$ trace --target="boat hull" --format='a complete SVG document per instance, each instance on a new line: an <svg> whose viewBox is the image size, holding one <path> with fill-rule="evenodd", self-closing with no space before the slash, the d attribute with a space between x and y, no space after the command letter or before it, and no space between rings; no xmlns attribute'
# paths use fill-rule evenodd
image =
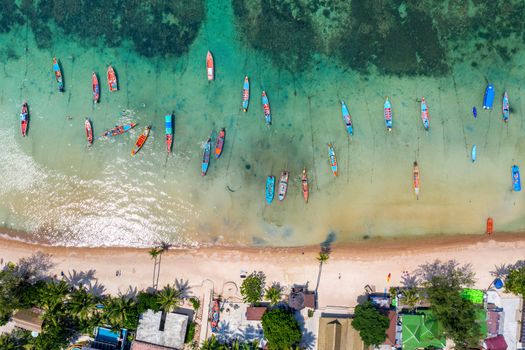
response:
<svg viewBox="0 0 525 350"><path fill-rule="evenodd" d="M330 163L331 170L334 176L338 176L337 162L334 148L333 148L332 144L329 144L328 147L329 165Z"/></svg>
<svg viewBox="0 0 525 350"><path fill-rule="evenodd" d="M520 177L519 168L517 165L513 165L512 168L512 173L513 187L513 191L517 192L521 191L521 182Z"/></svg>
<svg viewBox="0 0 525 350"><path fill-rule="evenodd" d="M92 73L92 85L93 97L93 101L94 103L98 103L99 102L100 94L100 88L98 78L96 74L97 73Z"/></svg>
<svg viewBox="0 0 525 350"><path fill-rule="evenodd" d="M342 101L341 100L342 117L345 124L345 127L349 136L352 136L353 134L353 126L350 114L346 104Z"/></svg>
<svg viewBox="0 0 525 350"><path fill-rule="evenodd" d="M103 135L102 133L102 137L111 137L115 136L120 135L130 130L136 126L136 123L130 123L132 124L127 124L119 126L116 126L115 128L107 130Z"/></svg>
<svg viewBox="0 0 525 350"><path fill-rule="evenodd" d="M165 116L165 139L167 152L168 154L170 153L172 149L173 137L173 117L171 114Z"/></svg>
<svg viewBox="0 0 525 350"><path fill-rule="evenodd" d="M493 104L495 96L495 90L493 85L492 84L488 84L486 88L483 101L483 109L489 110L493 108Z"/></svg>
<svg viewBox="0 0 525 350"><path fill-rule="evenodd" d="M302 181L302 187L303 197L306 204L308 202L309 194L308 180L307 176L306 169L303 170Z"/></svg>
<svg viewBox="0 0 525 350"><path fill-rule="evenodd" d="M419 171L418 164L417 162L414 162L413 169L413 185L415 194L417 199L418 199L419 194L420 190L420 175Z"/></svg>
<svg viewBox="0 0 525 350"><path fill-rule="evenodd" d="M387 98L384 104L384 117L387 130L390 131L392 130L393 124L392 115L391 104L388 98Z"/></svg>
<svg viewBox="0 0 525 350"><path fill-rule="evenodd" d="M272 202L274 198L275 186L275 177L273 176L269 176L267 177L266 186L266 201L269 206Z"/></svg>
<svg viewBox="0 0 525 350"><path fill-rule="evenodd" d="M208 51L207 54L206 62L207 74L208 81L210 81L214 80L214 60L212 55L210 51Z"/></svg>
<svg viewBox="0 0 525 350"><path fill-rule="evenodd" d="M250 85L248 76L245 76L242 93L242 108L244 112L247 112L249 104L250 94Z"/></svg>
<svg viewBox="0 0 525 350"><path fill-rule="evenodd" d="M21 129L21 133L24 138L27 134L27 130L28 128L29 118L28 107L26 102L24 102L21 109L20 119Z"/></svg>
<svg viewBox="0 0 525 350"><path fill-rule="evenodd" d="M109 65L107 72L107 78L109 89L112 92L118 91L118 83L116 75L114 70L111 65L110 67Z"/></svg>
<svg viewBox="0 0 525 350"><path fill-rule="evenodd" d="M64 92L64 84L60 66L55 56L53 59L53 68L55 76L56 81L58 85L58 91L60 92Z"/></svg>
<svg viewBox="0 0 525 350"><path fill-rule="evenodd" d="M477 157L477 147L475 144L472 146L471 155L472 162L475 162Z"/></svg>
<svg viewBox="0 0 525 350"><path fill-rule="evenodd" d="M508 122L510 115L510 109L508 96L507 92L505 92L503 97L502 104L502 117L504 122Z"/></svg>
<svg viewBox="0 0 525 350"><path fill-rule="evenodd" d="M85 121L85 126L86 138L89 146L90 145L93 143L93 134L92 125L88 117Z"/></svg>
<svg viewBox="0 0 525 350"><path fill-rule="evenodd" d="M201 168L201 172L202 176L206 176L209 166L211 150L211 138L209 138L204 146L203 154L203 158Z"/></svg>
<svg viewBox="0 0 525 350"><path fill-rule="evenodd" d="M217 159L220 157L223 151L224 144L225 140L225 130L223 127L219 133L216 143L215 150L215 155Z"/></svg>
<svg viewBox="0 0 525 350"><path fill-rule="evenodd" d="M151 127L152 126L147 126L142 133L138 138L135 144L135 146L131 152L131 156L133 156L139 152L144 145L150 133Z"/></svg>
<svg viewBox="0 0 525 350"><path fill-rule="evenodd" d="M263 91L262 94L262 102L263 110L265 118L265 122L267 126L270 126L271 124L271 112L269 102L267 95L265 91Z"/></svg>
<svg viewBox="0 0 525 350"><path fill-rule="evenodd" d="M286 197L288 184L289 174L288 172L282 172L279 180L278 197L279 201L283 201L285 198Z"/></svg>
<svg viewBox="0 0 525 350"><path fill-rule="evenodd" d="M422 98L421 103L421 118L423 123L424 129L428 131L429 129L429 120L428 107L424 98Z"/></svg>

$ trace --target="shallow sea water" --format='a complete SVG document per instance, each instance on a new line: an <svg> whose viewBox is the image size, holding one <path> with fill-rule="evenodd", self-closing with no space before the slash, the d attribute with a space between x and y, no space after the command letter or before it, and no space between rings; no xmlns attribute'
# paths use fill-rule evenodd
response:
<svg viewBox="0 0 525 350"><path fill-rule="evenodd" d="M65 78L66 93L58 93L51 67L52 53L38 50L32 39L23 28L0 36L3 48L9 47L20 57L8 59L5 49L2 55L3 74L0 85L0 161L3 177L0 186L0 225L26 232L55 244L89 246L147 246L164 239L180 245L225 244L287 246L318 244L329 236L340 242L380 236L483 233L487 216L494 217L496 231L519 231L525 229L524 194L511 192L511 165L518 164L525 172L524 135L524 52L515 55L509 72L497 58L488 59L473 69L468 62L455 66L451 75L443 78L402 78L372 74L366 77L339 67L327 57L319 57L311 70L296 75L276 68L266 56L243 45L235 28L231 7L208 2L206 21L187 55L174 59L145 59L126 47L116 49L86 48L66 38L52 50L60 60ZM226 145L221 159L212 159L207 177L200 176L202 146L211 132L214 140L221 127L226 127ZM110 140L95 140L93 147L86 147L83 123L86 116L91 117L96 135L120 123L134 121L139 124L133 131ZM266 175L278 176L283 169L292 173L287 198L268 207L264 196ZM174 153L167 157L164 142L164 115L173 111L175 117ZM495 110L483 111L481 107L487 77L496 86ZM30 110L29 136L22 139L19 129L19 110L23 101L27 99ZM252 86L249 113L240 112L241 89L244 75L249 75ZM130 152L143 127L153 124L151 136L137 156L130 158ZM349 107L354 125L354 136L349 139L344 128L339 102L342 98ZM107 64L112 64L118 74L120 91L109 94L105 78ZM269 94L274 125L266 129L260 96L263 89ZM384 96L391 97L395 129L387 133L383 117ZM330 173L326 143L333 142L340 167L337 179ZM102 93L98 106L91 103L91 72L98 71ZM501 96L505 88L509 93L512 111L509 124L501 122ZM206 80L205 60L207 49L214 53L217 79L210 83ZM412 189L412 162L417 159L421 174L421 194L417 201ZM419 109L421 95L426 97L430 114L430 132L423 130ZM303 202L300 177L303 167L307 168L311 185L309 204ZM478 158L474 164L469 160L472 144L477 144ZM478 106L478 119L472 117L471 107Z"/></svg>

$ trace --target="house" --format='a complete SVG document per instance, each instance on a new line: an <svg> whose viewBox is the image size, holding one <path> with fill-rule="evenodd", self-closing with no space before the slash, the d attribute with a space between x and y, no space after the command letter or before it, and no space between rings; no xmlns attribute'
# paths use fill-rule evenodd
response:
<svg viewBox="0 0 525 350"><path fill-rule="evenodd" d="M149 350L172 349L182 349L184 346L184 342L189 320L188 315L176 313L155 312L152 310L148 310L140 316L139 323L136 334L136 340L132 343L131 350Z"/></svg>
<svg viewBox="0 0 525 350"><path fill-rule="evenodd" d="M317 347L318 350L364 350L365 346L360 337L359 332L352 327L351 324L352 319L348 317L324 317L324 316L319 319L319 329Z"/></svg>
<svg viewBox="0 0 525 350"><path fill-rule="evenodd" d="M42 310L38 308L34 307L30 309L25 309L17 311L12 317L12 319L16 327L32 332L32 336L38 336L39 332L41 334L43 321L41 318Z"/></svg>
<svg viewBox="0 0 525 350"><path fill-rule="evenodd" d="M218 329L215 335L218 340L222 342L226 342L235 339L241 340L249 342L256 341L260 344L265 344L261 318L265 311L265 307L258 307L252 308L248 303L239 303L226 300L221 306L218 327Z"/></svg>
<svg viewBox="0 0 525 350"><path fill-rule="evenodd" d="M487 309L489 313L487 322L488 334L489 339L499 335L503 336L509 350L514 350L518 348L521 341L521 336L520 331L523 325L521 322L522 318L523 302L521 297L515 295L493 290L489 290L487 293Z"/></svg>
<svg viewBox="0 0 525 350"><path fill-rule="evenodd" d="M314 309L316 308L316 299L315 292L308 290L306 286L301 286L295 285L291 290L289 297L289 301L288 303L291 308L297 311L299 311L305 308Z"/></svg>
<svg viewBox="0 0 525 350"><path fill-rule="evenodd" d="M445 344L446 340L436 318L430 310L422 310L416 314L407 314L401 315L402 323L402 346L404 350L413 350L421 348L445 348Z"/></svg>
<svg viewBox="0 0 525 350"><path fill-rule="evenodd" d="M248 306L246 310L246 320L249 321L261 321L263 316L267 309L267 307L265 306L253 307L255 306Z"/></svg>
<svg viewBox="0 0 525 350"><path fill-rule="evenodd" d="M489 338L485 340L485 348L488 350L507 350L508 347L506 342L504 336L500 335L495 337Z"/></svg>

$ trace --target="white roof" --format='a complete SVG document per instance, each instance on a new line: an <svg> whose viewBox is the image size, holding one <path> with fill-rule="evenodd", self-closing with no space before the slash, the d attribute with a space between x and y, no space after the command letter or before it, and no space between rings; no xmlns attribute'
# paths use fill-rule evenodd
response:
<svg viewBox="0 0 525 350"><path fill-rule="evenodd" d="M521 301L520 297L516 296L509 296L505 295L505 296L501 298L501 302L504 314L504 321L503 319L504 326L504 330L503 334L505 339L508 346L507 350L513 350L517 349L518 337L519 321L521 321L519 314L521 310Z"/></svg>
<svg viewBox="0 0 525 350"><path fill-rule="evenodd" d="M153 312L153 310L148 310L143 314L141 315L136 335L136 339L140 341L173 348L178 349L182 349L184 345L185 336L188 323L188 316L186 315L174 313L168 313L167 312L163 330L160 330L162 314L162 312Z"/></svg>

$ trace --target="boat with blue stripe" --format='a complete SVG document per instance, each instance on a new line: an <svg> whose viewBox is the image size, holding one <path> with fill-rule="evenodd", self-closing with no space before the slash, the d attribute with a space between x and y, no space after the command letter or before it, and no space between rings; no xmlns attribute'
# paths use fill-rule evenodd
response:
<svg viewBox="0 0 525 350"><path fill-rule="evenodd" d="M332 172L334 176L337 176L338 172L337 167L337 162L334 148L332 144L328 144L328 149L329 161Z"/></svg>
<svg viewBox="0 0 525 350"><path fill-rule="evenodd" d="M270 176L267 177L266 184L266 201L269 206L272 202L274 198L275 184L275 177L270 175Z"/></svg>
<svg viewBox="0 0 525 350"><path fill-rule="evenodd" d="M168 154L172 153L171 152L173 140L173 118L172 114L170 114L165 116L165 139L167 151Z"/></svg>
<svg viewBox="0 0 525 350"><path fill-rule="evenodd" d="M519 168L517 165L513 165L512 168L512 176L513 186L513 190L517 192L521 191L521 184L520 177Z"/></svg>
<svg viewBox="0 0 525 350"><path fill-rule="evenodd" d="M472 147L471 152L471 156L472 162L475 162L477 157L477 146L474 144Z"/></svg>
<svg viewBox="0 0 525 350"><path fill-rule="evenodd" d="M391 104L388 97L386 97L386 100L384 104L384 113L385 123L388 131L391 131L393 126Z"/></svg>
<svg viewBox="0 0 525 350"><path fill-rule="evenodd" d="M211 149L211 137L209 137L204 146L203 151L202 170L202 176L205 176L207 173L210 161Z"/></svg>
<svg viewBox="0 0 525 350"><path fill-rule="evenodd" d="M502 114L503 120L504 122L508 122L510 115L510 108L508 95L506 91L505 90L502 102L502 108L503 116Z"/></svg>
<svg viewBox="0 0 525 350"><path fill-rule="evenodd" d="M242 93L242 108L244 112L247 112L249 104L250 94L250 85L248 76L245 76L244 81Z"/></svg>
<svg viewBox="0 0 525 350"><path fill-rule="evenodd" d="M349 135L352 136L353 134L353 126L350 113L349 112L348 108L344 101L341 101L342 117L345 124L346 129Z"/></svg>
<svg viewBox="0 0 525 350"><path fill-rule="evenodd" d="M495 90L493 85L492 84L488 84L490 85L487 85L484 96L483 105L483 109L488 110L492 109L495 96Z"/></svg>
<svg viewBox="0 0 525 350"><path fill-rule="evenodd" d="M428 107L427 105L424 97L422 97L421 104L421 119L422 119L425 130L429 131L429 120Z"/></svg>

